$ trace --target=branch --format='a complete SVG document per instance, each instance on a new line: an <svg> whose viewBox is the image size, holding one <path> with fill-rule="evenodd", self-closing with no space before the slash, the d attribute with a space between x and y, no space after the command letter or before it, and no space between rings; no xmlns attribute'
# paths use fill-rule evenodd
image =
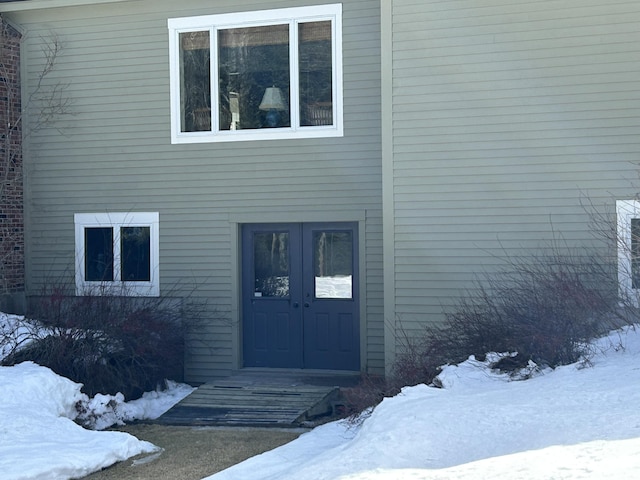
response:
<svg viewBox="0 0 640 480"><path fill-rule="evenodd" d="M67 94L68 83L49 81L57 65L63 46L58 36L53 32L46 38L42 38L42 56L45 62L35 77L35 84L27 97L21 95L18 65L11 51L18 45L19 39L6 23L0 21L1 37L7 43L0 43L0 114L0 215L0 294L9 292L13 279L8 277L12 265L21 263L23 236L22 219L12 216L22 201L22 146L26 139L43 128L54 126L60 116L69 114L70 99ZM29 112L29 122L25 125L24 118L25 112Z"/></svg>

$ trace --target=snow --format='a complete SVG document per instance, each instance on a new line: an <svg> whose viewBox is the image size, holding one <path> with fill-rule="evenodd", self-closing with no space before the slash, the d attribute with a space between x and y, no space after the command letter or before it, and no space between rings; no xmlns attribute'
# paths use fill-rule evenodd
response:
<svg viewBox="0 0 640 480"><path fill-rule="evenodd" d="M129 435L117 432L99 432L85 429L72 421L76 417L75 404L83 399L79 385L56 375L48 369L28 362L12 367L2 367L0 377L0 471L5 479L36 479L41 478L58 479L75 478L139 453L155 451L156 447L149 443L140 441Z"/></svg>
<svg viewBox="0 0 640 480"><path fill-rule="evenodd" d="M26 480L45 479L50 480L78 478L141 453L155 452L160 450L151 443L142 441L126 433L111 431L107 432L96 430L134 419L153 419L159 416L193 390L190 386L170 382L168 390L161 392L146 392L141 399L125 403L121 394L114 396L99 395L90 399L80 391L81 385L59 376L49 369L30 362L25 362L11 367L0 367L0 479L5 480ZM22 317L0 314L0 337L3 328L21 323ZM78 420L91 425L95 430L84 428L73 420Z"/></svg>
<svg viewBox="0 0 640 480"><path fill-rule="evenodd" d="M444 367L438 380L444 389L420 385L406 388L396 397L385 399L359 426L341 420L317 427L290 443L211 476L208 480L250 479L255 480L281 480L307 478L317 480L473 480L504 477L511 480L558 479L636 479L640 464L640 331L629 327L606 336L594 345L596 353L590 360L552 370L532 369L525 373L533 378L518 381L489 369L488 364L472 358L463 363ZM187 387L172 383L169 394L150 392L138 401L125 403L120 396L87 398L80 391L80 386L28 361L14 367L0 367L0 478L5 479L74 479L141 452L153 452L158 449L125 433L89 430L75 423L78 401L94 418L96 428L141 417L159 415L191 390Z"/></svg>
<svg viewBox="0 0 640 480"><path fill-rule="evenodd" d="M458 366L446 366L439 377L444 389L422 385L406 388L394 398L385 399L357 429L346 422L337 422L320 427L279 448L248 460L212 476L207 480L224 480L250 478L254 480L281 480L305 478L339 480L472 480L494 478L523 479L636 479L640 466L640 413L637 408L640 401L640 332L628 328L598 341L596 355L591 361L539 372L529 380L515 381L506 375L491 371L486 364L471 358Z"/></svg>
<svg viewBox="0 0 640 480"><path fill-rule="evenodd" d="M131 421L155 419L159 417L177 403L188 395L193 392L194 388L184 384L168 381L166 390L161 391L145 392L141 398L127 402L121 393L114 395L105 395L99 394L85 402L83 406L86 412L79 415L79 420L93 429L102 430L116 424L121 425Z"/></svg>
<svg viewBox="0 0 640 480"><path fill-rule="evenodd" d="M11 315L0 313L0 340L4 340L0 342L0 359L6 357L14 350L28 343L33 336L37 336L37 332L41 330L36 326L28 324L23 321L24 317L16 315Z"/></svg>

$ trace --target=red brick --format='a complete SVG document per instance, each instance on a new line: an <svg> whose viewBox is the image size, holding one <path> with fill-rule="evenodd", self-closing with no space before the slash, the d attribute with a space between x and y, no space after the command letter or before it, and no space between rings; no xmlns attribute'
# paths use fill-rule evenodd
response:
<svg viewBox="0 0 640 480"><path fill-rule="evenodd" d="M0 178L7 179L0 192L0 258L3 264L0 273L0 292L17 292L24 289L24 260L23 189L21 175L22 168L21 135L20 127L8 130L6 125L15 125L20 115L20 36L18 32L0 19L0 63L5 76L0 76L0 128L5 129L0 135L10 135L9 141L4 144L0 150Z"/></svg>

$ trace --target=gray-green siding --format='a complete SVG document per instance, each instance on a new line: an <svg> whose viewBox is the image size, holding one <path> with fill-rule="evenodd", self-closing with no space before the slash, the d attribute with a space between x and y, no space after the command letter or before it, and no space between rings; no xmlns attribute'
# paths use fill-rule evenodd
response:
<svg viewBox="0 0 640 480"><path fill-rule="evenodd" d="M70 99L69 115L59 118L55 126L29 136L26 162L27 222L27 288L35 295L45 279L58 277L73 269L74 241L74 212L153 211L160 212L160 261L161 293L170 291L175 283L197 284L196 295L206 298L215 310L208 313L208 329L190 344L186 378L197 383L241 366L239 343L238 226L241 222L359 220L361 228L362 297L362 368L379 373L384 367L382 285L382 220L380 114L380 8L378 0L350 0L343 3L344 138L184 145L170 145L168 35L167 18L288 7L322 3L282 0L244 2L191 0L182 1L144 0L111 4L29 11L7 15L25 28L24 61L27 94L34 89L36 73L42 66L41 48L53 32L65 47L47 84L65 84L64 95Z"/></svg>
<svg viewBox="0 0 640 480"><path fill-rule="evenodd" d="M500 256L526 253L555 238L573 247L592 240L587 203L601 213L613 213L616 199L633 198L638 191L637 163L640 156L640 4L636 1L572 0L550 1L498 0L443 1L427 0L383 0L383 28L383 152L386 274L385 279L385 311L387 320L414 330L421 322L441 320L443 307L470 285L474 276L500 263ZM387 352L391 358L396 346L391 327L387 332Z"/></svg>

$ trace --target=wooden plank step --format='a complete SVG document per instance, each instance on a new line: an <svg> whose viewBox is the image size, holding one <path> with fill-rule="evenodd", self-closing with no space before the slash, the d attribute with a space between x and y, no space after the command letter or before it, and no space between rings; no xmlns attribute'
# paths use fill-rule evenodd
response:
<svg viewBox="0 0 640 480"><path fill-rule="evenodd" d="M331 412L332 402L337 396L339 389L335 387L304 385L279 385L271 383L267 385L257 384L253 381L249 384L242 384L242 380L232 378L227 381L220 381L202 385L156 421L163 424L261 426L300 426L310 419Z"/></svg>
<svg viewBox="0 0 640 480"><path fill-rule="evenodd" d="M200 408L178 408L168 417L163 416L159 419L160 423L175 425L219 426L279 426L284 427L297 426L296 422L299 412L296 410L292 411L272 412L265 411L258 413L244 411L240 409L223 409L219 410L208 408L204 409Z"/></svg>
<svg viewBox="0 0 640 480"><path fill-rule="evenodd" d="M332 390L326 390L322 392L318 392L313 394L295 395L285 392L281 394L274 392L267 395L261 394L256 394L256 392L235 392L231 394L219 391L197 392L183 401L183 405L198 406L216 405L217 406L235 406L240 405L255 406L304 407L322 401Z"/></svg>

